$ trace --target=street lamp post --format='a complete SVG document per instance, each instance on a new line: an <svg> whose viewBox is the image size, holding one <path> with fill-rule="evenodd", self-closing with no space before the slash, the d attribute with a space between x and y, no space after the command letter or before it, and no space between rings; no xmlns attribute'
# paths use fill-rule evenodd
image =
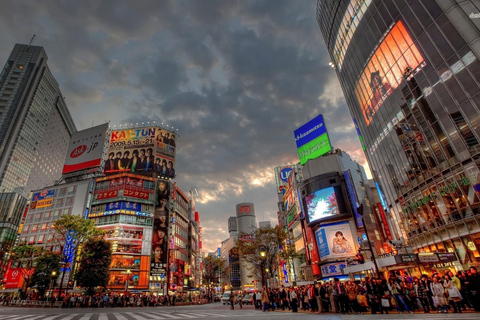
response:
<svg viewBox="0 0 480 320"><path fill-rule="evenodd" d="M57 273L56 271L52 271L51 275L50 288L50 299L53 307L54 300L53 293L55 286L55 277Z"/></svg>
<svg viewBox="0 0 480 320"><path fill-rule="evenodd" d="M263 246L261 246L260 249L260 255L262 258L262 264L261 272L262 278L262 286L263 286L265 282L265 286L268 287L265 280L264 273L264 266L266 263L265 259L266 257L266 248Z"/></svg>
<svg viewBox="0 0 480 320"><path fill-rule="evenodd" d="M126 271L127 276L125 288L125 296L129 296L128 295L129 279L131 271L132 270L128 269Z"/></svg>

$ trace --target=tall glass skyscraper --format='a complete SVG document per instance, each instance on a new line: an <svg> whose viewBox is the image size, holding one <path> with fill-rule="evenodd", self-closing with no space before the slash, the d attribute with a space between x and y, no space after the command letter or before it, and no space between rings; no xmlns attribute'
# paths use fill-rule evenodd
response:
<svg viewBox="0 0 480 320"><path fill-rule="evenodd" d="M60 178L70 137L76 129L57 82L51 73L47 63L48 59L43 47L16 44L0 75L0 192L16 192L27 198L30 191L53 185L56 179Z"/></svg>
<svg viewBox="0 0 480 320"><path fill-rule="evenodd" d="M369 164L376 180L381 202L394 237L403 239L417 252L457 252L459 268L479 264L480 250L480 171L480 48L478 40L480 33L480 7L473 1L464 1L460 4L452 0L390 0L386 1L362 0L317 0L317 20L331 58L331 66L335 68Z"/></svg>

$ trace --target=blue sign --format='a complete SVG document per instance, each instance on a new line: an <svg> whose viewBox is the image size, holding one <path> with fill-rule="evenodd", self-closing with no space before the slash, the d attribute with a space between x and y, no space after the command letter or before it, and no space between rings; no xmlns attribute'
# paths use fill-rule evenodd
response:
<svg viewBox="0 0 480 320"><path fill-rule="evenodd" d="M363 222L362 217L358 212L357 208L359 205L356 194L352 179L351 180L351 175L349 170L345 170L344 173L344 177L352 209L354 213L356 223L358 228L363 228L364 226Z"/></svg>
<svg viewBox="0 0 480 320"><path fill-rule="evenodd" d="M366 233L362 233L362 238L364 241L368 241Z"/></svg>
<svg viewBox="0 0 480 320"><path fill-rule="evenodd" d="M288 176L289 176L292 169L291 167L284 167L279 173L279 177L282 182L287 183L288 181Z"/></svg>
<svg viewBox="0 0 480 320"><path fill-rule="evenodd" d="M55 193L55 190L46 190L33 194L32 200L30 201L35 201L42 200L46 199L53 198Z"/></svg>
<svg viewBox="0 0 480 320"><path fill-rule="evenodd" d="M107 211L124 209L125 210L141 211L141 204L137 203L129 202L113 202L115 203L111 203L107 204Z"/></svg>
<svg viewBox="0 0 480 320"><path fill-rule="evenodd" d="M217 257L221 258L219 257L221 257L221 253L220 248L217 248Z"/></svg>
<svg viewBox="0 0 480 320"><path fill-rule="evenodd" d="M67 235L65 245L62 253L63 257L62 262L65 262L64 267L60 269L63 272L70 270L70 265L72 262L74 258L75 251L76 245L75 232L72 230L70 230Z"/></svg>
<svg viewBox="0 0 480 320"><path fill-rule="evenodd" d="M388 212L388 208L386 204L386 199L383 192L382 192L381 188L377 182L375 182L376 188L379 195L380 200L383 208L384 208L384 210Z"/></svg>
<svg viewBox="0 0 480 320"><path fill-rule="evenodd" d="M318 249L320 256L320 258L330 255L330 252L327 241L325 230L324 228L319 228L315 233L316 238L317 242Z"/></svg>
<svg viewBox="0 0 480 320"><path fill-rule="evenodd" d="M296 143L297 149L304 145L318 137L326 133L326 128L324 123L323 116L320 114L315 118L305 124L296 130L294 132Z"/></svg>
<svg viewBox="0 0 480 320"><path fill-rule="evenodd" d="M290 282L288 280L288 275L287 266L286 262L283 262L282 264L282 268L284 273L284 277L285 283L286 283Z"/></svg>

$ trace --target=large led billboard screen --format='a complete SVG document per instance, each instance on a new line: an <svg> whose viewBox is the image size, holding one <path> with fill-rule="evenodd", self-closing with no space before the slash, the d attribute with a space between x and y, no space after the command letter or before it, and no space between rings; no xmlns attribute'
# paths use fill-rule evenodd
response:
<svg viewBox="0 0 480 320"><path fill-rule="evenodd" d="M294 131L295 139L301 165L304 165L308 160L317 158L322 155L328 153L332 148L322 115L321 114Z"/></svg>
<svg viewBox="0 0 480 320"><path fill-rule="evenodd" d="M306 205L308 217L309 221L313 221L323 219L340 214L337 202L335 191L333 187L330 187L316 191L305 198Z"/></svg>
<svg viewBox="0 0 480 320"><path fill-rule="evenodd" d="M64 174L102 166L101 165L102 155L107 131L108 127L108 123L73 133L68 146L65 162L62 172Z"/></svg>
<svg viewBox="0 0 480 320"><path fill-rule="evenodd" d="M401 21L397 21L391 28L382 39L369 61L360 77L355 89L355 93L363 114L366 124L370 124L375 114L383 103L405 78L411 77L419 71L425 64L424 59L417 48Z"/></svg>
<svg viewBox="0 0 480 320"><path fill-rule="evenodd" d="M123 172L140 173L148 172L167 177L175 177L175 160L176 138L175 133L156 127L147 127L145 128L140 128L112 131L110 135L109 143L104 171L106 173L119 173Z"/></svg>

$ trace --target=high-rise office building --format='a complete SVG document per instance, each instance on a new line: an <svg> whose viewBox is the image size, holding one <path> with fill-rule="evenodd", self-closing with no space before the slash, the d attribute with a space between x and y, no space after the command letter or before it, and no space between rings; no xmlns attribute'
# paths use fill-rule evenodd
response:
<svg viewBox="0 0 480 320"><path fill-rule="evenodd" d="M336 71L367 159L376 180L380 196L380 208L384 211L394 238L402 238L417 252L456 252L459 260L454 263L456 270L478 264L480 243L480 174L478 161L480 154L480 47L476 44L480 33L480 21L477 17L479 7L472 1L464 1L460 4L451 0L383 1L361 0L317 0L317 20L331 58L330 64Z"/></svg>
<svg viewBox="0 0 480 320"><path fill-rule="evenodd" d="M28 45L16 44L0 75L0 192L16 192L27 198L30 191L53 185L55 181L60 178L70 137L76 129L60 89L47 64L47 55L42 47Z"/></svg>

